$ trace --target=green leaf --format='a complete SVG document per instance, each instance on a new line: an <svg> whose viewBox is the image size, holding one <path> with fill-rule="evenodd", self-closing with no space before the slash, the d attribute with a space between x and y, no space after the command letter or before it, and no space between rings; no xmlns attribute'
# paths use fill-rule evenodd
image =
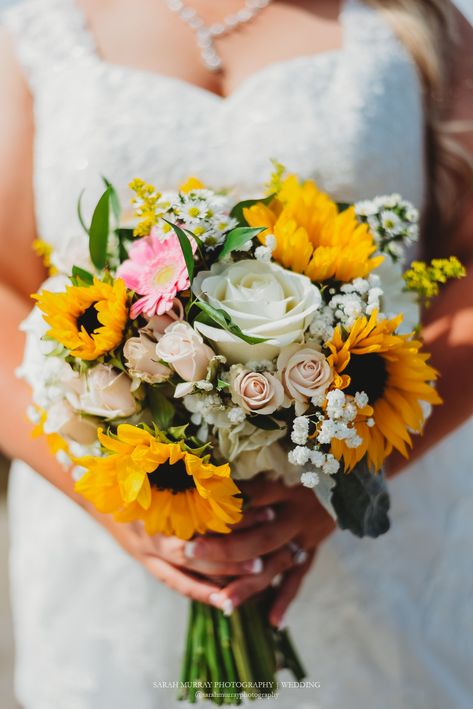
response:
<svg viewBox="0 0 473 709"><path fill-rule="evenodd" d="M118 195L114 186L106 177L102 176L102 179L104 183L106 188L110 190L110 203L113 213L118 224L119 224L121 215L121 210L120 201Z"/></svg>
<svg viewBox="0 0 473 709"><path fill-rule="evenodd" d="M196 301L195 306L199 308L209 319L221 327L221 329L225 330L238 337L249 344L258 344L267 341L267 338L261 338L247 335L232 321L230 316L222 309L215 308L209 304L201 301Z"/></svg>
<svg viewBox="0 0 473 709"><path fill-rule="evenodd" d="M227 388L229 388L229 383L221 379L217 379L217 387L216 387L218 391L221 391Z"/></svg>
<svg viewBox="0 0 473 709"><path fill-rule="evenodd" d="M82 205L81 207L82 200L83 194L84 196L85 189L83 189L80 194L78 199L77 206L77 214L80 224L88 236L89 234L89 229L85 223L85 221L82 214Z"/></svg>
<svg viewBox="0 0 473 709"><path fill-rule="evenodd" d="M270 204L275 197L274 193L264 198L244 200L236 204L230 212L230 216L238 220L240 224L247 224L247 223L244 217L243 210L252 206L259 203L262 203L266 205Z"/></svg>
<svg viewBox="0 0 473 709"><path fill-rule="evenodd" d="M89 248L91 259L96 268L100 270L105 267L107 254L107 247L109 232L110 202L110 197L111 193L110 188L107 188L100 198L95 208L92 218L89 234Z"/></svg>
<svg viewBox="0 0 473 709"><path fill-rule="evenodd" d="M342 470L335 475L336 485L332 493L332 503L336 513L338 525L343 529L347 529L359 537L370 537L375 538L387 532L391 526L388 514L390 503L389 495L382 471L375 473L370 470L365 460L362 460L350 473L346 473Z"/></svg>
<svg viewBox="0 0 473 709"><path fill-rule="evenodd" d="M154 422L158 425L159 429L163 431L167 429L170 425L174 416L175 410L174 406L164 394L161 389L154 387L148 387L147 389L148 401Z"/></svg>
<svg viewBox="0 0 473 709"><path fill-rule="evenodd" d="M194 261L194 256L190 240L185 231L175 224L165 219L163 220L172 227L178 238L182 250L188 273L190 284L193 280L195 262Z"/></svg>
<svg viewBox="0 0 473 709"><path fill-rule="evenodd" d="M72 276L76 281L80 281L88 285L92 285L94 277L91 273L77 266L72 266Z"/></svg>
<svg viewBox="0 0 473 709"><path fill-rule="evenodd" d="M269 431L274 430L284 430L285 426L280 422L273 418L269 416L258 415L254 415L249 417L249 422L258 428Z"/></svg>
<svg viewBox="0 0 473 709"><path fill-rule="evenodd" d="M237 250L247 242L266 229L263 227L259 227L255 228L249 227L238 227L228 232L223 247L218 258L221 260L234 250Z"/></svg>

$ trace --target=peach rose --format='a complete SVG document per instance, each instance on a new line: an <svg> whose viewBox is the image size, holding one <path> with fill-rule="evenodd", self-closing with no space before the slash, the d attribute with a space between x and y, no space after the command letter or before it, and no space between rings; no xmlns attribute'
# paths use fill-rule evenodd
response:
<svg viewBox="0 0 473 709"><path fill-rule="evenodd" d="M254 372L243 368L237 365L231 369L231 383L232 397L233 401L246 411L261 414L271 414L279 408L284 405L285 399L284 389L280 381L272 374L268 372Z"/></svg>
<svg viewBox="0 0 473 709"><path fill-rule="evenodd" d="M282 350L277 361L277 368L286 393L295 401L296 415L302 415L308 407L310 399L315 396L325 393L333 378L333 372L325 357L315 346L309 343L304 345L297 344L291 345Z"/></svg>
<svg viewBox="0 0 473 709"><path fill-rule="evenodd" d="M132 381L126 373L118 371L106 365L98 364L82 375L76 386L76 391L71 391L67 396L68 401L76 411L112 420L131 416L139 411L140 406L131 389Z"/></svg>
<svg viewBox="0 0 473 709"><path fill-rule="evenodd" d="M123 352L126 361L125 363L131 376L136 377L150 384L160 383L167 380L171 374L170 368L158 361L158 357L156 353L156 343L140 330L139 336L130 338L126 342L124 346Z"/></svg>
<svg viewBox="0 0 473 709"><path fill-rule="evenodd" d="M157 340L164 335L166 328L173 324L173 323L183 321L184 317L184 309L180 299L175 298L171 309L161 315L155 315L151 317L145 327L139 331Z"/></svg>
<svg viewBox="0 0 473 709"><path fill-rule="evenodd" d="M205 378L210 360L214 357L214 353L210 347L204 343L203 338L186 322L175 322L166 328L164 335L160 339L156 346L157 357L171 366L182 379L188 382L194 382Z"/></svg>

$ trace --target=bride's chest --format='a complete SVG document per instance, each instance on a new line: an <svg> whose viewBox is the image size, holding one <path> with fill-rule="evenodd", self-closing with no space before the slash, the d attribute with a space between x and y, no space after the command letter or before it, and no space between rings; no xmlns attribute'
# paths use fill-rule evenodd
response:
<svg viewBox="0 0 473 709"><path fill-rule="evenodd" d="M234 94L225 99L176 79L101 63L81 62L49 78L48 89L36 97L36 184L39 210L46 230L54 208L57 218L71 210L80 190L88 186L91 202L96 196L100 175L105 175L122 189L135 175L159 184L160 188L171 188L192 174L217 187L233 187L242 192L250 192L268 178L273 158L305 177L313 177L338 199L349 201L395 190L420 206L423 193L423 145L420 94L412 64L401 55L381 54L375 63L370 52L342 50L326 54L299 58L270 66L245 81ZM53 184L57 184L61 205L50 192Z"/></svg>

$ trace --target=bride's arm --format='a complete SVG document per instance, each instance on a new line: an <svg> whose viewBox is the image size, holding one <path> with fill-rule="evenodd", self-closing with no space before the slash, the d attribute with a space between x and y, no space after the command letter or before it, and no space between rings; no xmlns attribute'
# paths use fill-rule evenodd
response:
<svg viewBox="0 0 473 709"><path fill-rule="evenodd" d="M426 349L432 353L432 363L442 374L437 385L445 405L436 407L426 426L424 435L415 439L411 460L420 456L469 418L473 413L473 377L470 372L473 358L473 188L471 188L465 203L463 217L456 232L445 248L446 252L455 254L461 259L467 270L467 277L458 281L452 281L442 290L440 295L425 313L423 334ZM465 130L455 135L455 139L473 160L473 28L463 17L459 15L459 40L456 65L454 73L454 84L448 96L448 102L445 108L445 119L453 123L464 124ZM399 456L393 456L390 472L396 473L406 466L406 461Z"/></svg>
<svg viewBox="0 0 473 709"><path fill-rule="evenodd" d="M216 576L249 574L255 566L251 563L211 563L186 558L186 544L174 537L147 537L140 524L117 524L107 515L101 515L74 492L72 478L57 462L48 450L43 438L32 439L31 426L26 417L26 410L32 396L27 386L16 378L14 372L23 357L24 337L18 327L33 306L29 295L38 288L45 276L41 263L32 250L35 228L32 182L33 144L33 123L32 102L28 88L13 53L9 38L0 29L0 301L2 305L0 323L0 447L9 457L22 459L53 485L78 504L112 534L119 544L144 566L155 577L180 593L208 603L210 594L220 590L213 583L197 578L192 571ZM253 523L265 518L263 514L259 520L253 515Z"/></svg>

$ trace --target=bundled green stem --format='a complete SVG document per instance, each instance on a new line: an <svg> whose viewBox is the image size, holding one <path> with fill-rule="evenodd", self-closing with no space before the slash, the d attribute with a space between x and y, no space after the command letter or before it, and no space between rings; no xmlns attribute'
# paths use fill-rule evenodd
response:
<svg viewBox="0 0 473 709"><path fill-rule="evenodd" d="M272 696L277 688L276 672L283 668L288 668L299 682L305 677L305 672L293 646L287 630L278 630L270 625L268 619L268 595L248 601L227 617L219 610L208 605L193 601L190 608L187 638L180 678L181 687L177 698L195 703L204 697L218 705L240 705L244 697L252 699Z"/></svg>

